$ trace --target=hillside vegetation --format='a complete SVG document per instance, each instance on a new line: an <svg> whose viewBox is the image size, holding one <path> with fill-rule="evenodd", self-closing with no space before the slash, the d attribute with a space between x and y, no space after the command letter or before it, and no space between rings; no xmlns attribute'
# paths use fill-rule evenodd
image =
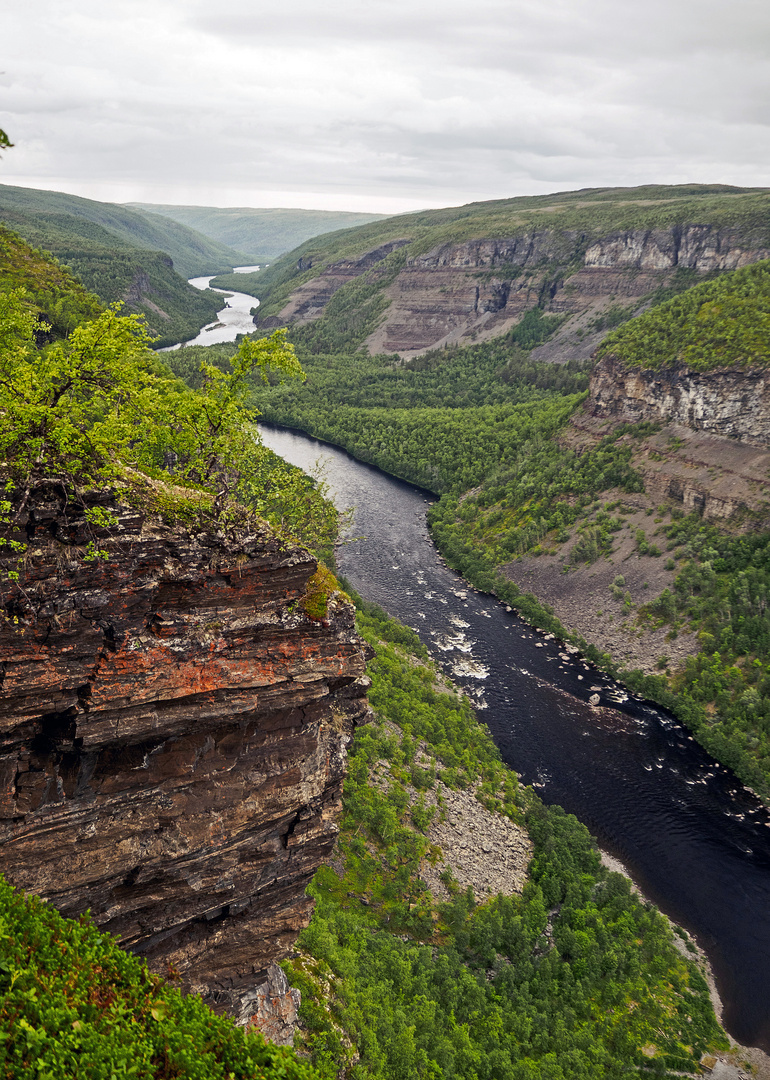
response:
<svg viewBox="0 0 770 1080"><path fill-rule="evenodd" d="M300 936L298 954L284 967L302 992L303 1045L324 1080L344 1075L359 1080L417 1080L424 1077L472 1080L587 1080L694 1073L703 1051L728 1047L715 1021L703 976L691 959L684 959L664 918L632 892L628 880L605 870L586 828L558 807L546 808L502 763L489 735L474 717L468 702L441 678L415 634L358 598L358 628L378 654L370 667L375 723L357 731L344 790L342 830L332 867L319 869L310 890L318 902L309 928ZM428 836L433 819L451 814L446 796L453 790L471 791L482 808L525 824L535 848L523 895L497 895L483 903L444 870L446 901L436 900L426 886L423 867L452 855L435 847Z"/></svg>
<svg viewBox="0 0 770 1080"><path fill-rule="evenodd" d="M644 497L644 482L637 466L656 425L621 426L579 454L564 437L586 372L532 361L532 350L554 326L546 316L530 314L507 336L468 349L442 349L406 363L390 357L301 355L309 376L306 385L255 388L253 400L268 419L304 430L443 496L429 514L434 539L447 561L481 589L494 592L535 623L564 637L571 636L548 607L513 584L516 561L546 554L559 560L552 573L563 576L607 557L635 529L634 555L665 564L671 583L659 593L631 599L620 569L612 593L623 602L616 619L639 639L654 631L673 643L681 635L696 635L697 655L676 666L658 645L658 674L625 668L606 651L573 633L570 640L627 684L673 709L711 753L770 801L770 555L770 536L764 532L742 537L705 524L696 514L685 516L674 500L647 510L657 515L646 533L628 523L635 509L624 496ZM768 263L760 263L692 288L615 330L605 347L630 362L662 362L685 357L704 368L730 360L766 362ZM604 592L586 601L601 612L611 599Z"/></svg>
<svg viewBox="0 0 770 1080"><path fill-rule="evenodd" d="M185 227L157 216L63 194L0 185L0 220L35 247L51 252L105 304L124 301L128 310L145 316L158 348L195 337L203 325L214 321L223 304L221 295L189 286L187 277L236 265L241 256Z"/></svg>
<svg viewBox="0 0 770 1080"><path fill-rule="evenodd" d="M18 187L2 184L0 188L0 218L11 212L27 215L32 221L39 220L41 215L66 215L98 225L132 247L163 252L172 258L177 274L185 278L231 269L241 262L242 254L182 224L174 222L163 216L115 204L96 201L58 192Z"/></svg>
<svg viewBox="0 0 770 1080"><path fill-rule="evenodd" d="M349 212L276 208L181 206L164 204L130 203L131 207L160 215L190 227L207 237L247 254L249 262L269 261L318 235L353 227L381 219L386 215Z"/></svg>
<svg viewBox="0 0 770 1080"><path fill-rule="evenodd" d="M313 885L318 909L289 968L303 994L304 1044L311 1066L214 1016L193 996L184 998L82 919L71 923L0 884L0 1065L9 1079L28 1074L55 1080L307 1078L381 1080L451 1077L466 1080L612 1080L693 1072L704 1051L728 1048L699 970L659 913L633 893L627 880L604 869L589 834L577 821L521 788L461 695L440 677L413 633L360 600L359 629L377 648L371 698L378 722L357 732L345 791L343 832L335 867L321 869ZM195 376L183 367L201 355L194 348L171 355L198 388L181 384L149 350L140 319L89 309L90 298L58 264L11 238L8 251L10 291L0 291L0 461L4 480L2 609L9 620L24 618L24 596L17 579L25 544L10 522L11 506L23 506L37 477L59 478L94 531L82 559L103 559L98 540L114 523L103 509L81 506L83 489L106 484L171 519L232 531L255 528L258 513L317 548L334 537L338 517L319 487L262 449L251 426L254 385L263 375L280 395L280 378L303 375L284 332L213 352ZM427 415L451 414L447 431L435 422L436 439L455 441L456 467L447 463L449 482L460 483L473 441L456 446L465 411L500 427L499 456L522 454L545 415L555 432L569 413L583 373L533 366L521 341L509 343L507 358L488 346L456 354L449 395L431 361L407 370L402 383L389 377L384 361L364 368L371 388L361 397L362 416L387 394L421 425ZM471 791L486 811L526 825L535 850L522 896L497 896L482 905L447 872L441 876L449 899L437 901L425 887L424 863L439 860L427 834L432 818L444 812L442 792ZM40 322L53 295L78 325L53 335ZM358 357L330 358L317 377L331 385L336 371L352 381ZM502 381L496 405L478 404L498 375ZM167 461L175 461L171 487Z"/></svg>
<svg viewBox="0 0 770 1080"><path fill-rule="evenodd" d="M25 543L11 522L40 478L58 479L71 495L73 513L82 513L81 490L111 484L127 499L190 522L216 522L220 529L258 528L261 518L271 520L280 532L319 547L330 543L336 528L336 515L315 484L261 445L245 402L250 374L270 371L276 379L303 374L283 331L268 339L245 341L223 370L203 364L200 390L192 390L172 375L149 348L148 332L139 315L122 316L113 309L101 310L79 283L48 257L12 237L6 240L4 286L0 296L0 469L6 491L0 506L0 553L11 560L0 582L4 615L22 605L13 560L24 560ZM98 535L112 524L96 515L88 558L100 558ZM52 307L60 313L58 330L47 322L45 313ZM168 459L175 461L173 489L168 486Z"/></svg>
<svg viewBox="0 0 770 1080"><path fill-rule="evenodd" d="M0 226L0 294L22 289L29 298L28 302L39 318L47 324L53 337L64 337L81 322L97 315L101 309L98 297L88 292L83 285L46 253L33 249L14 233Z"/></svg>
<svg viewBox="0 0 770 1080"><path fill-rule="evenodd" d="M724 278L698 285L612 332L599 347L598 356L613 354L626 365L653 368L682 364L697 372L734 364L770 363L770 261L765 260L737 271Z"/></svg>
<svg viewBox="0 0 770 1080"><path fill-rule="evenodd" d="M23 897L0 878L0 1076L12 1080L33 1076L42 1080L167 1080L314 1080L317 1073L288 1049L273 1047L256 1032L246 1033L227 1018L214 1015L195 995L184 996L161 978L150 973L144 963L121 950L110 935L98 932L86 914L78 920L65 919L39 899Z"/></svg>

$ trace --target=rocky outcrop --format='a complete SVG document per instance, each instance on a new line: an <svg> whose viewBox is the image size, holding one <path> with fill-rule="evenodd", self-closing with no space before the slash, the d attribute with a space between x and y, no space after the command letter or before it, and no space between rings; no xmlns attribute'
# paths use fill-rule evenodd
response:
<svg viewBox="0 0 770 1080"><path fill-rule="evenodd" d="M313 321L321 315L327 303L342 286L369 271L377 272L378 266L391 252L407 244L408 239L399 239L384 244L365 253L357 259L342 260L327 267L315 278L297 288L292 294L290 301L278 316L270 316L260 319L258 312L255 320L261 328L268 329L283 326L290 322L299 325ZM310 270L314 264L311 256L298 259L297 268L301 271Z"/></svg>
<svg viewBox="0 0 770 1080"><path fill-rule="evenodd" d="M97 924L162 971L170 971L218 1007L240 1012L273 960L286 954L311 912L304 888L335 842L347 744L354 725L367 719L364 647L355 634L352 607L335 593L323 621L304 614L301 601L317 564L306 550L283 543L266 528L237 540L176 525L97 495L92 498L118 513L119 524L96 539L109 558L84 561L92 534L82 513L53 482L34 490L19 525L30 542L19 584L3 584L0 744L0 870L15 884L48 900L67 916L90 909Z"/></svg>
<svg viewBox="0 0 770 1080"><path fill-rule="evenodd" d="M693 371L681 363L654 370L626 366L615 356L609 355L598 361L592 373L590 395L586 410L593 417L631 423L642 421L670 422L728 437L754 446L770 446L770 371L760 366L746 367L735 366L708 371Z"/></svg>
<svg viewBox="0 0 770 1080"><path fill-rule="evenodd" d="M528 309L538 306L549 312L573 316L556 345L543 359L587 358L603 334L592 335L591 320L615 303L639 309L644 297L669 282L675 272L682 268L699 273L732 270L770 256L765 238L737 229L694 223L663 229L635 229L615 231L599 237L581 230L531 229L512 236L444 243L426 252L410 255L393 281L383 287L390 304L381 323L365 343L370 353L395 352L407 357L447 344L484 340L502 334L514 326ZM410 242L400 240L354 259L329 265L319 275L298 287L278 315L265 320L264 327L318 320L335 291L356 277L373 269L392 248ZM308 258L301 268L309 269L313 260Z"/></svg>
<svg viewBox="0 0 770 1080"><path fill-rule="evenodd" d="M265 982L259 985L244 1003L244 1008L239 1019L246 1026L260 1031L268 1040L276 1045L293 1045L294 1034L298 1027L298 1011L301 1001L300 991L290 987L286 976L276 964L270 964Z"/></svg>

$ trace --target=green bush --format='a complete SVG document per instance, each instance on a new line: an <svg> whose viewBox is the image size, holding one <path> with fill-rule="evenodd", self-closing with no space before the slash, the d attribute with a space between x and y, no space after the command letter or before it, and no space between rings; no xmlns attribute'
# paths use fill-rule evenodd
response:
<svg viewBox="0 0 770 1080"><path fill-rule="evenodd" d="M99 933L86 915L77 920L65 919L37 898L26 898L0 879L0 1075L11 1080L29 1076L41 1080L218 1080L312 1080L316 1073L290 1051L267 1044L259 1033L246 1033L226 1017L216 1016L196 996L185 996L148 971L144 963L120 949L110 935Z"/></svg>

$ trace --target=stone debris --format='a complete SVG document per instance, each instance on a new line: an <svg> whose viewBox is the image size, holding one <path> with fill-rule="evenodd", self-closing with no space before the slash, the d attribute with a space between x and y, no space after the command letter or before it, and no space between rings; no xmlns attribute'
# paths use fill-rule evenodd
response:
<svg viewBox="0 0 770 1080"><path fill-rule="evenodd" d="M267 1040L277 1045L292 1046L298 1023L298 1011L301 1001L300 991L290 987L285 974L274 962L268 969L266 981L254 989L253 994L244 1005L244 1009L251 1013L245 1023L248 1029L260 1031Z"/></svg>
<svg viewBox="0 0 770 1080"><path fill-rule="evenodd" d="M427 832L429 840L441 848L443 857L434 867L424 863L422 874L433 895L440 900L449 899L449 892L439 877L448 868L463 889L471 886L477 899L484 900L499 893L507 894L521 893L527 878L527 870L532 853L532 845L524 828L503 815L489 812L478 800L473 789L455 791L438 782L435 792L426 793L426 803L435 805L437 791L444 803L445 815L437 813Z"/></svg>

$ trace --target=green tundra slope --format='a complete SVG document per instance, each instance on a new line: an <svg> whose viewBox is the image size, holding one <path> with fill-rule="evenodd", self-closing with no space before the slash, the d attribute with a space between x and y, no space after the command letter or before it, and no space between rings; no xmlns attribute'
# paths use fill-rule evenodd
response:
<svg viewBox="0 0 770 1080"><path fill-rule="evenodd" d="M95 201L59 192L0 185L0 219L4 219L9 212L23 213L44 227L45 219L41 215L64 214L93 223L134 247L164 252L173 259L174 269L184 278L228 270L241 262L242 254L189 228L159 215L114 204Z"/></svg>
<svg viewBox="0 0 770 1080"><path fill-rule="evenodd" d="M188 283L185 277L233 265L241 256L185 228L159 218L63 194L0 186L0 220L37 248L49 250L106 304L122 300L129 311L144 315L159 347L194 337L203 325L213 321L223 302L220 295L196 289ZM186 276L180 276L172 261L173 257Z"/></svg>
<svg viewBox="0 0 770 1080"><path fill-rule="evenodd" d="M296 247L312 237L342 229L347 229L381 219L386 215L349 212L275 208L180 206L163 204L131 203L130 207L160 215L190 227L218 242L247 253L249 262L269 261Z"/></svg>

